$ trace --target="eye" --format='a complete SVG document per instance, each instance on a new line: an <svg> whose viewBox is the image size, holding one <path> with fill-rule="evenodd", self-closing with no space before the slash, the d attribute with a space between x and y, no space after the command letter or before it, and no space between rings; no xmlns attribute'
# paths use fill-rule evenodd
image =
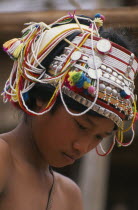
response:
<svg viewBox="0 0 138 210"><path fill-rule="evenodd" d="M99 135L96 135L96 138L101 141L103 140L103 137Z"/></svg>
<svg viewBox="0 0 138 210"><path fill-rule="evenodd" d="M85 130L88 129L77 121L75 121L80 129L83 130Z"/></svg>

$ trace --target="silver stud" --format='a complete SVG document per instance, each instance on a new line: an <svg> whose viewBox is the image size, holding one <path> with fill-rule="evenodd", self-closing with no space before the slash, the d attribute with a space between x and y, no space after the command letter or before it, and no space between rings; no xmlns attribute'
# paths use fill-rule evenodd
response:
<svg viewBox="0 0 138 210"><path fill-rule="evenodd" d="M100 109L98 111L99 114L103 114L105 109L102 107L100 107Z"/></svg>
<svg viewBox="0 0 138 210"><path fill-rule="evenodd" d="M105 108L104 115L104 116L109 117L110 113L110 111L106 109Z"/></svg>

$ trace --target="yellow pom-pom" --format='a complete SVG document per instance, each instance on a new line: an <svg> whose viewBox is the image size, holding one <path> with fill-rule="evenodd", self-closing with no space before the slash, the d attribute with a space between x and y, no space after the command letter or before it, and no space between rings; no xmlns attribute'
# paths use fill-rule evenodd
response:
<svg viewBox="0 0 138 210"><path fill-rule="evenodd" d="M104 26L103 25L103 20L100 18L95 18L94 21L98 27Z"/></svg>
<svg viewBox="0 0 138 210"><path fill-rule="evenodd" d="M86 81L84 81L83 86L84 89L89 89L87 88L91 86L91 84Z"/></svg>

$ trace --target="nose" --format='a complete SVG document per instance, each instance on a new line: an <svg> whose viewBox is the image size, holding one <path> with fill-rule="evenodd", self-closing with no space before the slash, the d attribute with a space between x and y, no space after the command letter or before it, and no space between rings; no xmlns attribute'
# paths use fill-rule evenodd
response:
<svg viewBox="0 0 138 210"><path fill-rule="evenodd" d="M82 140L74 141L73 145L73 149L77 155L81 157L82 156L87 153L94 148L91 143L90 140L89 140L83 139L85 140L80 141Z"/></svg>

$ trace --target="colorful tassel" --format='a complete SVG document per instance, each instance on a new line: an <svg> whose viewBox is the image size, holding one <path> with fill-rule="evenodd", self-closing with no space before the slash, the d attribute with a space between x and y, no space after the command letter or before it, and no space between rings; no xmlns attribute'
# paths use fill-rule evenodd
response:
<svg viewBox="0 0 138 210"><path fill-rule="evenodd" d="M11 58L16 59L19 57L20 53L24 46L24 45L21 40L20 40L16 38L13 39L8 41L3 44L3 48L5 52L6 51L7 53Z"/></svg>

